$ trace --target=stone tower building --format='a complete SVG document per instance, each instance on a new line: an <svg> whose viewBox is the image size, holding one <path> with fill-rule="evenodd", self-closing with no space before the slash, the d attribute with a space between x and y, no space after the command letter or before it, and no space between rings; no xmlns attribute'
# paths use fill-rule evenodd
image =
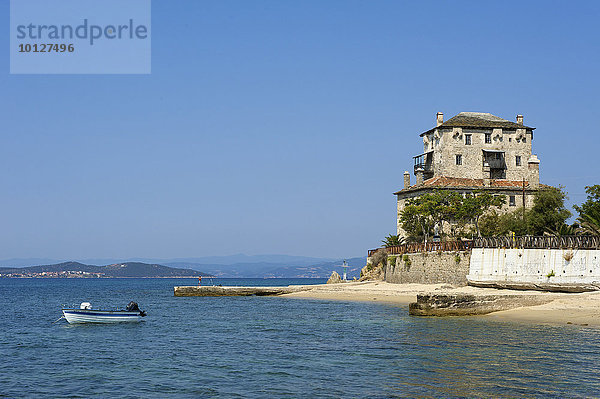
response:
<svg viewBox="0 0 600 399"><path fill-rule="evenodd" d="M515 123L487 113L462 112L444 122L442 112L436 114L436 126L420 134L423 140L423 153L414 157L414 166L415 184L411 186L411 179L408 171L404 173L404 188L396 193L398 206L397 233L402 236L406 235L400 226L400 214L404 208L406 200L419 196L437 189L450 189L464 194L471 193L475 190L488 190L494 194L506 196L506 203L501 211L508 211L524 205L527 209L533 205L533 197L539 186L539 159L532 152L533 132L535 128L524 125L522 115L517 115Z"/></svg>

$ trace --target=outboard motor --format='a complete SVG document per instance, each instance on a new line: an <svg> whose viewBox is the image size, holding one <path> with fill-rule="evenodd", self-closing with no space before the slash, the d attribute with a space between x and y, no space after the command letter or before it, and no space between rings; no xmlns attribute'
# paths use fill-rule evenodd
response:
<svg viewBox="0 0 600 399"><path fill-rule="evenodd" d="M142 317L146 316L146 312L143 311L139 309L139 307L137 303L133 301L131 301L126 307L126 311L138 311Z"/></svg>

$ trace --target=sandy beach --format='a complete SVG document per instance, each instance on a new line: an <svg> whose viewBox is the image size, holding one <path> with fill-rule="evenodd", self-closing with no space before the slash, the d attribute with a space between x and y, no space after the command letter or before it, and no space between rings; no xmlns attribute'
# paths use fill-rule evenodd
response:
<svg viewBox="0 0 600 399"><path fill-rule="evenodd" d="M560 293L529 291L501 290L490 288L480 288L467 286L455 288L447 284L395 284L379 281L354 282L335 284L327 284L315 286L308 290L282 295L287 297L335 300L364 301L370 301L394 304L408 308L408 304L416 301L417 294L424 293L439 293L484 295L488 294L501 295L535 295L548 297L548 303L535 306L527 306L509 310L495 312L481 316L473 316L509 321L529 322L541 324L547 324L596 326L600 327L600 292L576 293Z"/></svg>
<svg viewBox="0 0 600 399"><path fill-rule="evenodd" d="M308 290L283 295L281 296L290 297L336 300L367 301L375 301L405 305L415 301L417 294L423 292L431 290L441 289L445 284L428 285L420 284L393 284L385 282L375 281L369 281L365 282L352 282L336 284L326 284L311 286L305 286Z"/></svg>
<svg viewBox="0 0 600 399"><path fill-rule="evenodd" d="M525 307L491 313L485 317L501 320L507 320L529 322L544 324L568 324L600 327L600 292L587 292L589 293L567 294L562 294L552 302L537 306Z"/></svg>

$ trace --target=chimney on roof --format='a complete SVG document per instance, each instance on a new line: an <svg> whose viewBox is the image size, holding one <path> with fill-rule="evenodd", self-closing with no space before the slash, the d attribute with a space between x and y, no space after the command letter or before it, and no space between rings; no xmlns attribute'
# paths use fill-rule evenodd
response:
<svg viewBox="0 0 600 399"><path fill-rule="evenodd" d="M539 167L540 161L536 155L532 154L528 161L528 180L530 188L535 189L539 189Z"/></svg>
<svg viewBox="0 0 600 399"><path fill-rule="evenodd" d="M424 170L423 168L419 166L415 171L416 181L416 185L419 186L423 184L424 180Z"/></svg>
<svg viewBox="0 0 600 399"><path fill-rule="evenodd" d="M441 125L442 123L443 125L443 113L441 112L437 112L436 117L436 127Z"/></svg>
<svg viewBox="0 0 600 399"><path fill-rule="evenodd" d="M523 125L523 115L520 115L520 114L516 116L517 123L521 125Z"/></svg>
<svg viewBox="0 0 600 399"><path fill-rule="evenodd" d="M407 171L405 171L404 174L404 189L406 189L410 187L410 173Z"/></svg>

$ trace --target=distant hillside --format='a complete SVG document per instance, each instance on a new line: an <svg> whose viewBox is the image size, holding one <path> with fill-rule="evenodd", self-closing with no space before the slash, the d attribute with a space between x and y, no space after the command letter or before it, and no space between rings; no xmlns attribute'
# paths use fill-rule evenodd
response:
<svg viewBox="0 0 600 399"><path fill-rule="evenodd" d="M59 273L66 272L75 272L96 273L101 274L105 277L173 277L208 276L211 274L197 270L182 268L174 268L157 264L149 264L137 262L132 262L120 263L104 266L87 265L77 262L64 262L56 264L39 266L34 266L19 268L0 268L0 274L11 274L9 273L24 274Z"/></svg>
<svg viewBox="0 0 600 399"><path fill-rule="evenodd" d="M17 260L9 260L5 262L15 262L8 267L0 267L0 274L21 274L21 275L46 273L46 275L33 277L48 277L48 274L80 271L84 273L101 274L106 277L158 277L209 276L228 278L328 278L334 270L342 275L343 270L342 265L343 260L330 260L330 259L280 255L261 255L257 256L231 255L233 256L178 259L160 263L135 261L117 262L111 259L108 266L100 266L89 260L85 262L66 262L24 267L13 267L19 265ZM361 268L367 263L365 257L347 259L348 265L348 278L359 277ZM220 262L240 259L251 260L226 264ZM267 259L270 261L258 261L258 259ZM39 259L33 259L35 265ZM193 262L200 259L205 262Z"/></svg>
<svg viewBox="0 0 600 399"><path fill-rule="evenodd" d="M180 268L174 268L157 264L149 264L137 262L128 262L126 263L120 263L101 267L106 276L115 277L184 277L189 276L210 275L208 274L197 270Z"/></svg>
<svg viewBox="0 0 600 399"><path fill-rule="evenodd" d="M272 254L262 255L256 255L234 254L236 255L213 256L182 258L161 259L159 258L144 258L140 257L123 259L124 258L93 258L77 259L73 260L83 264L100 266L121 263L132 263L132 262L173 266L174 265L201 264L216 265L226 265L256 263L267 263L280 265L299 266L307 266L319 263L335 261L335 259L329 258L320 258L300 256ZM11 268L58 264L65 261L64 259L59 260L44 258L14 258L0 260L0 267Z"/></svg>
<svg viewBox="0 0 600 399"><path fill-rule="evenodd" d="M301 256L285 255L274 254L266 255L255 255L235 254L237 255L213 256L190 258L182 258L163 260L157 263L168 265L176 264L184 264L188 263L197 264L227 265L240 264L253 264L266 263L283 265L284 264L298 266L306 266L318 263L330 261L334 261L336 259L328 258L321 258Z"/></svg>
<svg viewBox="0 0 600 399"><path fill-rule="evenodd" d="M99 266L89 265L84 264L77 262L62 262L62 263L47 265L35 266L12 268L5 268L7 267L0 268L0 273L4 274L7 273L22 273L26 272L33 273L52 272L75 271L79 271L93 273L99 273Z"/></svg>
<svg viewBox="0 0 600 399"><path fill-rule="evenodd" d="M343 271L342 264L343 260L336 261L320 262L307 265L291 265L284 263L256 262L252 263L236 263L227 265L213 264L202 264L187 262L178 262L168 263L169 266L190 268L198 270L204 270L217 277L232 278L328 278L335 269L341 275ZM347 259L348 265L348 278L356 277L360 277L360 269L366 265L366 257L355 258Z"/></svg>

